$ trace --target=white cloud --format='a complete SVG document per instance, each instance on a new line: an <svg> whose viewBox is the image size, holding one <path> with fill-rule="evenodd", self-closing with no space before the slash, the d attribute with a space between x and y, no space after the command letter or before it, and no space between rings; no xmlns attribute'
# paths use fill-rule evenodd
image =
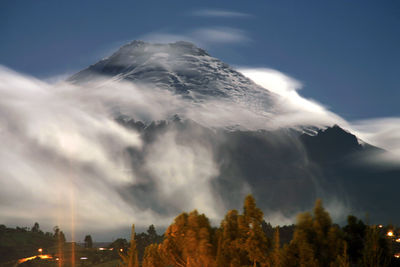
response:
<svg viewBox="0 0 400 267"><path fill-rule="evenodd" d="M390 152L390 154L385 154L384 157L388 160L400 162L400 117L390 117L388 118L380 118L360 120L351 122L351 127L354 133L364 141L384 149Z"/></svg>
<svg viewBox="0 0 400 267"><path fill-rule="evenodd" d="M299 95L297 91L302 88L301 82L283 73L273 69L265 68L240 68L239 71L259 85L280 96L277 100L274 108L276 112L272 118L277 127L282 127L305 126L309 125L314 126L330 126L334 124L339 124L345 127L348 125L344 119L330 111L321 104L314 100L305 98Z"/></svg>
<svg viewBox="0 0 400 267"><path fill-rule="evenodd" d="M71 228L70 222L75 218L76 222L75 229L82 229L83 225L91 225L92 229L108 227L111 229L132 223L132 214L140 215L141 220L150 222L157 216L151 212L139 210L125 202L118 193L117 188L135 184L136 178L126 172L131 167L124 151L128 147L141 148L141 141L137 133L121 126L114 121L112 112L105 104L106 102L111 104L124 94L123 89L109 99L100 89L94 94L89 93L90 87L81 88L61 83L55 85L51 85L33 78L20 75L5 68L0 67L0 139L2 146L0 153L0 211L2 223L13 224L20 221L26 226L35 221L41 221L45 228L49 229L56 224L70 232ZM92 224L101 220L101 224ZM108 218L113 217L112 223Z"/></svg>
<svg viewBox="0 0 400 267"><path fill-rule="evenodd" d="M281 127L287 126L290 127L301 125L329 126L337 124L344 128L349 130L358 137L364 141L371 144L388 150L391 154L385 154L386 159L400 158L400 118L395 117L391 118L385 118L369 119L349 122L329 110L324 106L314 100L302 97L298 92L303 86L301 82L283 73L273 69L265 68L243 68L238 70L259 85L281 96L281 100L276 103L277 114L272 117L272 121Z"/></svg>
<svg viewBox="0 0 400 267"><path fill-rule="evenodd" d="M75 217L77 230L88 224L98 230L130 225L133 221L140 227L155 223L166 226L175 214L162 214L150 208L143 208L137 203L128 202L120 196L120 189L143 181L132 174L124 149L129 146L140 150L142 143L137 133L120 126L113 119L116 113L128 114L135 119L147 122L161 120L179 114L208 127L226 127L240 125L247 129L270 129L306 125L329 126L336 123L349 129L355 129L360 137L366 141L400 154L399 118L368 120L349 123L315 101L303 98L298 92L302 84L284 73L270 69L242 69L241 72L255 82L279 96L270 108L252 109L252 103L217 100L190 102L170 92L150 86L142 87L129 83L98 80L81 87L63 83L50 84L0 68L0 141L2 145L0 152L0 211L2 223L11 224L19 222L25 225L39 219L53 225L59 224L63 229L70 230L71 207L75 207ZM223 213L224 206L212 190L211 185L219 170L213 158L211 149L199 144L182 145L177 141L175 132L168 132L156 141L147 153L144 164L154 177L154 200L148 195L149 200L168 204L176 210L189 210L198 208L214 219ZM290 223L294 218L271 214L274 223Z"/></svg>
<svg viewBox="0 0 400 267"><path fill-rule="evenodd" d="M252 41L245 31L239 29L228 27L208 27L206 28L198 28L188 32L184 33L153 32L139 37L139 39L150 42L157 43L170 43L178 41L186 41L194 43L200 47L208 47L213 45L232 44L241 44L246 43Z"/></svg>
<svg viewBox="0 0 400 267"><path fill-rule="evenodd" d="M193 31L192 36L197 40L210 44L214 44L235 43L243 43L248 42L251 40L244 31L238 29L227 27L216 27L212 28L203 28Z"/></svg>
<svg viewBox="0 0 400 267"><path fill-rule="evenodd" d="M220 214L224 212L223 208L218 205L217 197L212 190L211 181L217 177L219 171L217 166L213 159L212 149L200 144L195 144L195 137L193 137L193 142L190 146L177 143L177 134L173 131L169 131L158 139L151 147L150 151L146 158L146 167L157 180L157 190L159 193L161 202L170 207L176 207L180 210L191 210L196 209L207 214L211 220L215 220L220 219Z"/></svg>
<svg viewBox="0 0 400 267"><path fill-rule="evenodd" d="M158 32L154 32L142 36L138 38L140 39L147 42L155 43L159 43L163 44L176 42L179 41L186 41L194 43L198 42L189 35L179 34L175 34Z"/></svg>
<svg viewBox="0 0 400 267"><path fill-rule="evenodd" d="M192 13L193 15L198 16L207 17L226 18L248 18L253 16L251 15L246 13L234 11L218 9L201 9L203 10L198 10Z"/></svg>

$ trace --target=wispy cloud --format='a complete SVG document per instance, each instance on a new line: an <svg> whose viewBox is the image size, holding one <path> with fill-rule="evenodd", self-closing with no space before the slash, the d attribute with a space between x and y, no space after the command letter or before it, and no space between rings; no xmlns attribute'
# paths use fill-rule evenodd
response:
<svg viewBox="0 0 400 267"><path fill-rule="evenodd" d="M312 125L324 125L329 126L334 124L338 124L355 134L365 142L387 150L390 152L382 155L381 159L399 162L400 156L400 118L396 117L368 119L356 121L348 121L331 111L322 104L314 100L305 98L297 92L303 87L302 83L286 74L273 69L263 68L243 68L238 70L252 80L263 87L281 96L280 100L276 104L276 109L280 111L271 119L279 126Z"/></svg>
<svg viewBox="0 0 400 267"><path fill-rule="evenodd" d="M193 31L192 35L195 39L210 44L216 44L237 43L242 43L249 42L251 39L247 36L246 32L235 28L227 27L215 27L213 28L203 28Z"/></svg>
<svg viewBox="0 0 400 267"><path fill-rule="evenodd" d="M188 41L194 43L198 46L207 48L207 47L216 45L237 44L242 44L250 42L252 40L245 31L236 28L228 27L209 27L205 28L198 28L188 32L182 33L154 32L139 37L139 39L150 42L157 43L170 43L178 41Z"/></svg>
<svg viewBox="0 0 400 267"><path fill-rule="evenodd" d="M179 34L160 32L153 32L139 37L138 39L148 42L155 43L159 43L164 44L171 43L179 41L186 41L198 44L198 40L194 39L192 35L190 34Z"/></svg>
<svg viewBox="0 0 400 267"><path fill-rule="evenodd" d="M345 126L347 126L347 122L342 118L329 110L324 106L316 101L311 99L307 99L301 96L297 91L303 87L302 83L286 74L276 70L267 68L239 68L239 71L259 85L270 91L275 93L280 96L275 103L274 110L276 111L271 120L279 127L290 127L302 125L329 126L329 125L338 124Z"/></svg>
<svg viewBox="0 0 400 267"><path fill-rule="evenodd" d="M390 117L388 118L380 118L368 119L351 122L351 125L357 135L365 141L372 144L385 149L391 152L391 155L385 155L384 158L393 161L400 162L400 117Z"/></svg>
<svg viewBox="0 0 400 267"><path fill-rule="evenodd" d="M252 15L246 13L229 10L217 9L202 9L200 10L199 10L192 12L192 15L197 16L207 17L226 18L247 18L252 17Z"/></svg>

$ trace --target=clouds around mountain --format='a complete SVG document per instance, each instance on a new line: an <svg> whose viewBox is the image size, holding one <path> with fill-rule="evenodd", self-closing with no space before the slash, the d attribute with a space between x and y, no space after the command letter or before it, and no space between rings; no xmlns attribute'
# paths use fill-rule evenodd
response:
<svg viewBox="0 0 400 267"><path fill-rule="evenodd" d="M234 44L238 45L245 44L252 41L251 37L244 31L240 29L232 27L220 26L214 26L212 27L207 27L195 28L187 32L182 33L166 32L154 32L143 35L139 39L150 42L155 43L170 43L178 41L186 41L190 42L195 43L201 47L207 48L211 46L220 45Z"/></svg>
<svg viewBox="0 0 400 267"><path fill-rule="evenodd" d="M0 121L1 125L0 136L2 147L0 154L0 211L2 223L26 225L38 220L47 221L40 224L48 228L57 225L70 232L72 220L77 231L87 230L87 224L95 231L118 229L134 222L141 228L153 223L162 226L167 225L178 210L190 210L196 208L205 213L215 222L225 213L226 207L214 190L212 184L220 169L214 158L212 148L204 145L193 136L193 145L185 146L176 141L176 132L170 131L161 136L146 153L145 167L155 177L154 196L147 200L156 206L162 203L170 208L163 212L142 207L138 204L123 198L120 193L126 186L141 186L145 178L137 176L127 160L126 148L131 147L140 151L143 141L135 131L127 129L114 121L115 115L124 114L146 122L161 120L179 114L210 128L219 127L240 126L250 130L269 128L294 127L302 124L313 125L331 125L336 123L357 131L361 137L394 153L399 153L398 141L400 137L397 118L349 123L315 101L303 98L297 91L302 87L300 82L281 72L270 69L246 69L241 71L260 85L281 96L280 101L274 105L273 112L255 112L242 103L234 103L221 100L202 102L191 102L168 91L154 87L99 79L82 87L65 83L50 84L12 71L2 66L0 70ZM345 215L348 210L345 203L333 201L326 204L337 217ZM265 216L274 223L289 223L295 217L273 212ZM242 195L252 192L251 187L244 185Z"/></svg>
<svg viewBox="0 0 400 267"><path fill-rule="evenodd" d="M267 68L239 68L239 71L258 84L283 97L278 105L279 111L275 119L280 127L290 127L297 124L312 125L330 125L337 124L347 129L366 142L385 149L391 152L384 155L384 159L389 159L393 162L400 158L400 118L395 117L389 118L378 118L354 121L347 121L330 110L325 106L315 100L302 97L298 92L303 88L302 83L286 74L276 70Z"/></svg>

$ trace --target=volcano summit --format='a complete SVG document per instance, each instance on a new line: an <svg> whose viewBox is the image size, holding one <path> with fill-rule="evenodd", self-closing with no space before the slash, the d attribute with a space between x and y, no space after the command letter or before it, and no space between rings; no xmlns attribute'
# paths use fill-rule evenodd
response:
<svg viewBox="0 0 400 267"><path fill-rule="evenodd" d="M205 208L225 209L237 206L245 193L254 193L267 217L289 218L298 211L310 208L316 198L324 198L332 214L343 219L346 212L352 212L363 215L368 211L372 219L400 219L389 212L395 205L390 200L396 186L385 186L398 184L399 169L385 168L374 164L369 159L385 151L360 141L356 136L336 125L304 125L294 123L291 127L271 127L271 120L277 115L284 116L285 111L282 107L283 97L262 87L221 61L212 57L205 51L188 42L178 42L170 44L151 44L140 41L134 41L120 48L117 52L69 78L70 83L84 84L99 76L112 81L123 81L146 87L167 90L185 102L203 106L207 111L207 103L211 102L226 106L237 105L254 115L255 120L262 121L258 126L248 127L240 124L216 127L185 112L156 121L143 121L134 114L119 114L116 119L127 128L137 130L144 141L143 149L129 149L133 172L140 182L120 191L128 203L140 203L141 209L152 209L161 214L180 212L182 208ZM373 200L371 194L377 195Z"/></svg>

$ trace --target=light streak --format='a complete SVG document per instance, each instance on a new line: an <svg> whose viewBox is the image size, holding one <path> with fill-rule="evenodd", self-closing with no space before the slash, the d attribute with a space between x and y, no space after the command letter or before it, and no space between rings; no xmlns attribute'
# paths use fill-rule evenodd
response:
<svg viewBox="0 0 400 267"><path fill-rule="evenodd" d="M37 255L29 257L23 258L18 260L18 264L20 264L27 261L32 260L36 258L45 259L52 259L52 256L50 255L44 255L40 254L38 255Z"/></svg>

